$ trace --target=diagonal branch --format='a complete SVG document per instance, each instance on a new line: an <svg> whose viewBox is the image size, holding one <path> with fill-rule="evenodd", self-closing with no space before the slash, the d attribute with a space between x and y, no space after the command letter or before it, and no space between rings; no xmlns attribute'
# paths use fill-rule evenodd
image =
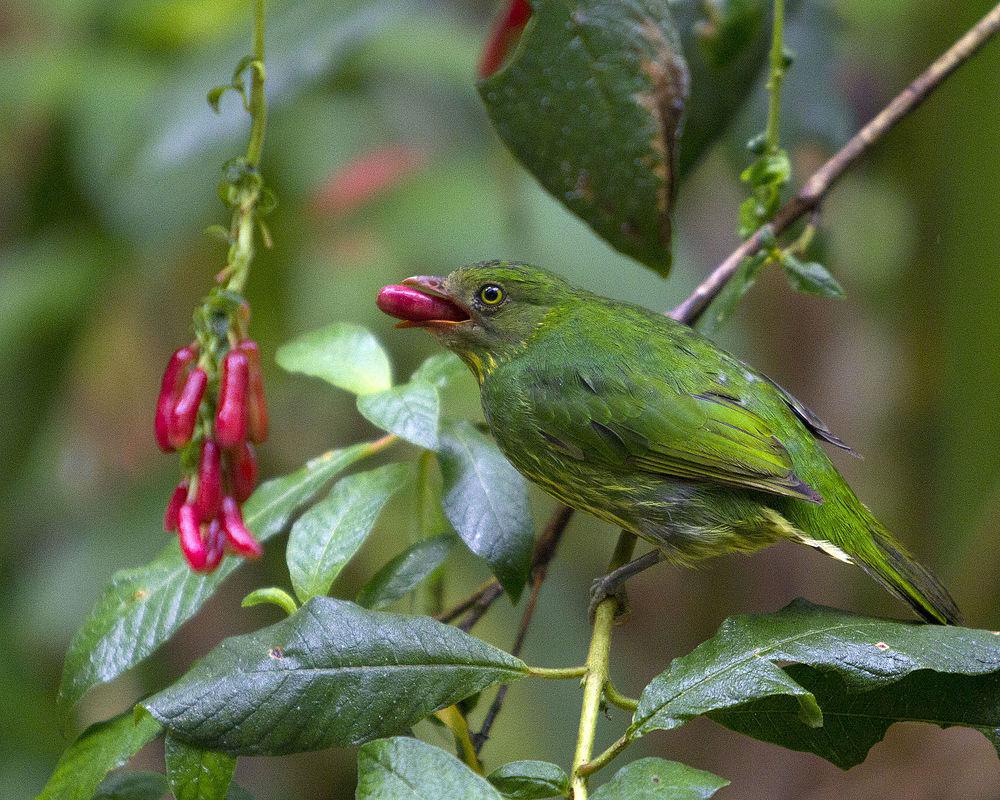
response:
<svg viewBox="0 0 1000 800"><path fill-rule="evenodd" d="M744 259L757 253L770 235L780 235L794 223L818 205L841 175L878 142L900 121L918 107L945 79L970 58L1000 30L1000 4L998 4L913 81L806 181L798 193L780 208L771 223L762 227L746 240L697 286L690 296L669 313L673 319L689 324L694 322L735 273Z"/></svg>

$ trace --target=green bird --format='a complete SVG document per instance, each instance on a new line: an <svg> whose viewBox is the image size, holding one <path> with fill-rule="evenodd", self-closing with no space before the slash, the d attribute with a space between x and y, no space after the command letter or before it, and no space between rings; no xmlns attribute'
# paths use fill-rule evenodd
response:
<svg viewBox="0 0 1000 800"><path fill-rule="evenodd" d="M500 449L519 472L566 505L590 513L650 542L655 550L608 575L596 586L602 596L618 589L624 579L661 559L685 565L727 553L751 553L783 539L804 544L862 569L930 623L960 624L961 614L946 589L899 544L853 492L824 451L821 442L851 451L812 411L777 384L688 327L644 308L608 299L573 286L555 275L524 263L493 261L462 267L446 277L418 276L382 290L377 303L382 310L405 321L400 326L425 328L466 363L479 382L485 418Z"/></svg>

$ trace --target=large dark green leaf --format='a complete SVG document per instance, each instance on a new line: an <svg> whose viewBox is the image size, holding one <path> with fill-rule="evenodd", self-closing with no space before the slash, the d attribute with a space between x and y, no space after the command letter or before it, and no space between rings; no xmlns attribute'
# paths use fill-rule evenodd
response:
<svg viewBox="0 0 1000 800"><path fill-rule="evenodd" d="M144 566L117 572L71 643L66 657L59 697L63 710L69 710L93 685L109 682L146 658L173 635L184 622L193 616L223 580L244 562L236 557L227 558L216 572L206 575L192 573L175 544L171 544L152 562ZM281 531L299 508L311 499L335 474L366 455L366 444L326 452L290 475L263 483L245 505L244 514L247 523L262 542Z"/></svg>
<svg viewBox="0 0 1000 800"><path fill-rule="evenodd" d="M236 759L227 754L206 750L189 745L168 735L165 741L165 759L169 783L175 800L225 800L236 766Z"/></svg>
<svg viewBox="0 0 1000 800"><path fill-rule="evenodd" d="M404 737L396 737L367 743L360 750L358 756L358 782L356 800L459 800L504 800L491 784L449 753L416 739Z"/></svg>
<svg viewBox="0 0 1000 800"><path fill-rule="evenodd" d="M440 400L437 388L429 382L412 381L405 384L358 397L357 408L364 417L377 426L425 449L436 450L438 446L438 435L440 412Z"/></svg>
<svg viewBox="0 0 1000 800"><path fill-rule="evenodd" d="M112 770L122 766L140 749L160 733L160 725L146 713L135 714L130 710L119 716L91 726L62 754L52 776L36 800L91 800L106 775Z"/></svg>
<svg viewBox="0 0 1000 800"><path fill-rule="evenodd" d="M670 267L671 212L675 193L677 139L688 86L687 70L667 0L532 0L532 15L508 64L479 84L479 91L499 135L543 186L617 249L665 275Z"/></svg>
<svg viewBox="0 0 1000 800"><path fill-rule="evenodd" d="M442 429L440 461L444 484L443 508L449 521L469 548L487 562L506 591L516 600L527 578L533 542L533 532L526 483L500 452L491 440L465 421L449 424Z"/></svg>
<svg viewBox="0 0 1000 800"><path fill-rule="evenodd" d="M487 776L489 781L497 788L506 800L544 800L548 798L569 796L570 788L569 778L563 770L555 764L533 760L508 762L499 767Z"/></svg>
<svg viewBox="0 0 1000 800"><path fill-rule="evenodd" d="M919 721L947 727L957 725L978 729L1000 751L1000 673L981 675L945 675L929 670L916 670L894 684L864 692L852 691L838 674L801 664L794 664L784 668L795 682L812 692L823 712L824 725L818 728L805 726L797 712L797 702L785 695L770 696L727 710L708 714L711 718L739 732L796 750L815 753L845 770L864 761L870 748L881 740L894 722Z"/></svg>
<svg viewBox="0 0 1000 800"><path fill-rule="evenodd" d="M444 534L416 542L383 566L365 585L360 591L357 597L358 604L364 607L378 610L387 606L410 592L443 563L450 552L455 540L452 534Z"/></svg>
<svg viewBox="0 0 1000 800"><path fill-rule="evenodd" d="M276 362L286 370L320 378L337 387L359 395L382 391L391 387L391 370L387 355L378 340L364 327L351 323L335 323L324 328L307 333L282 346L276 353Z"/></svg>
<svg viewBox="0 0 1000 800"><path fill-rule="evenodd" d="M524 662L460 631L427 618L367 611L346 601L317 596L289 618L257 632L227 639L175 684L146 701L144 706L177 737L199 746L237 754L282 754L357 743L402 731L429 714L495 684L521 678L525 673Z"/></svg>
<svg viewBox="0 0 1000 800"><path fill-rule="evenodd" d="M315 596L327 594L336 578L368 537L380 512L388 501L406 482L410 470L404 464L388 464L373 470L348 476L337 482L327 497L304 513L293 525L286 552L286 556L292 583L301 602Z"/></svg>
<svg viewBox="0 0 1000 800"><path fill-rule="evenodd" d="M168 785L165 776L159 773L151 772L127 771L117 771L110 774L101 783L93 796L93 800L161 800L168 790Z"/></svg>
<svg viewBox="0 0 1000 800"><path fill-rule="evenodd" d="M985 732L1000 726L997 674L1000 670L1000 637L991 632L956 627L913 624L864 617L798 600L775 614L735 617L724 622L715 636L684 657L678 658L643 690L629 735L639 736L656 729L672 729L697 716L708 713L747 733L761 732L763 739L789 741L789 733L774 733L776 722L763 718L770 709L781 707L786 718L796 715L796 730L823 729L798 740L798 746L825 756L842 747L844 763L855 763L896 719L938 720L946 724L968 724ZM848 717L846 709L856 702L847 698L867 693L874 707L884 712L875 719ZM968 676L975 676L976 694L958 694L970 684ZM808 671L781 668L783 661L808 666ZM911 690L921 687L928 693L916 699ZM823 700L835 703L827 710Z"/></svg>
<svg viewBox="0 0 1000 800"><path fill-rule="evenodd" d="M721 788L728 785L729 781L710 773L676 762L650 757L637 760L620 769L611 780L601 786L592 796L593 800L707 800Z"/></svg>

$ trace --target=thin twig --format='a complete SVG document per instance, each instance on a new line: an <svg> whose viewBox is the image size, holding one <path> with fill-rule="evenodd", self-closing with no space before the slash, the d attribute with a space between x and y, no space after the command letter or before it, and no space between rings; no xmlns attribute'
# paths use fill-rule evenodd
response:
<svg viewBox="0 0 1000 800"><path fill-rule="evenodd" d="M809 179L795 196L782 206L771 223L760 228L737 248L704 280L699 284L689 297L669 313L673 319L690 324L695 320L735 273L744 259L758 252L769 234L780 235L804 215L816 207L840 176L902 119L916 109L951 73L972 56L1000 29L1000 5L997 5L900 93L816 172Z"/></svg>

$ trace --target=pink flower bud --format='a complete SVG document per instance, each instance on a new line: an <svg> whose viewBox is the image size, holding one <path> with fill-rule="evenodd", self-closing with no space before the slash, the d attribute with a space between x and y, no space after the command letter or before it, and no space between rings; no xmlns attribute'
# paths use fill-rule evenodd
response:
<svg viewBox="0 0 1000 800"><path fill-rule="evenodd" d="M231 482L235 499L240 503L245 502L251 495L257 483L258 477L258 467L254 449L251 444L244 442L242 446L233 454Z"/></svg>
<svg viewBox="0 0 1000 800"><path fill-rule="evenodd" d="M229 544L235 552L247 558L258 558L262 553L261 545L246 526L243 520L238 504L233 497L225 497L222 502L222 526Z"/></svg>
<svg viewBox="0 0 1000 800"><path fill-rule="evenodd" d="M183 369L194 360L197 354L194 347L182 347L173 353L163 374L156 409L154 428L156 441L161 450L165 452L171 452L175 449L170 440L170 429L172 412L180 394L183 384Z"/></svg>
<svg viewBox="0 0 1000 800"><path fill-rule="evenodd" d="M214 571L220 564L225 553L226 537L219 521L216 518L209 523L205 539L206 547L206 555L205 564L203 569L207 573Z"/></svg>
<svg viewBox="0 0 1000 800"><path fill-rule="evenodd" d="M200 520L206 522L212 520L218 515L222 498L221 453L217 444L212 439L203 441L199 463L196 505Z"/></svg>
<svg viewBox="0 0 1000 800"><path fill-rule="evenodd" d="M172 447L180 447L191 441L197 419L198 412L207 382L207 376L204 370L199 367L192 370L189 374L171 414L169 430L169 441Z"/></svg>
<svg viewBox="0 0 1000 800"><path fill-rule="evenodd" d="M239 346L241 351L246 354L249 366L247 405L248 421L248 437L255 444L260 444L267 439L269 423L260 359L259 348L256 342L251 340L244 340Z"/></svg>
<svg viewBox="0 0 1000 800"><path fill-rule="evenodd" d="M178 517L178 528L180 548L191 568L195 571L203 571L206 565L207 557L207 547L202 538L198 510L193 504L187 503L181 507Z"/></svg>
<svg viewBox="0 0 1000 800"><path fill-rule="evenodd" d="M164 530L167 532L172 532L177 530L179 513L181 507L187 500L189 486L189 482L185 479L180 482L175 489L167 505L164 517Z"/></svg>
<svg viewBox="0 0 1000 800"><path fill-rule="evenodd" d="M215 437L221 447L228 449L236 447L246 439L247 427L247 407L246 403L249 375L249 363L246 354L237 348L229 351L223 359L219 403L215 421Z"/></svg>

